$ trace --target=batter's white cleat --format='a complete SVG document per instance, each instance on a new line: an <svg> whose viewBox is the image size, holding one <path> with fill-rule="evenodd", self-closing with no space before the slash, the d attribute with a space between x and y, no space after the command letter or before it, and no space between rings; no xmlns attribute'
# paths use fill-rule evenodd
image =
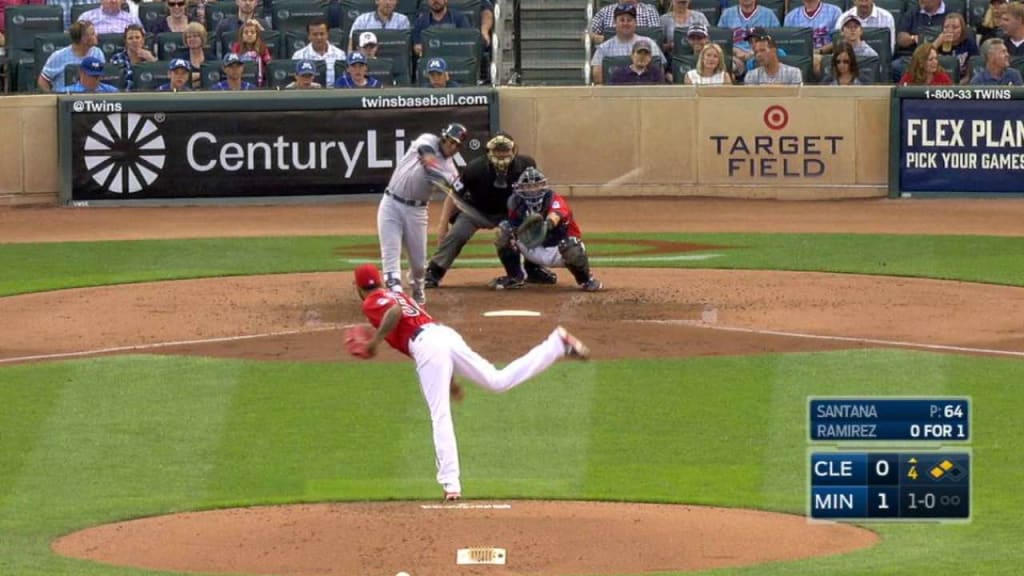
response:
<svg viewBox="0 0 1024 576"><path fill-rule="evenodd" d="M566 357L575 358L582 360L589 360L590 353L590 349L577 338L570 333L562 326L558 326L556 329L564 344Z"/></svg>

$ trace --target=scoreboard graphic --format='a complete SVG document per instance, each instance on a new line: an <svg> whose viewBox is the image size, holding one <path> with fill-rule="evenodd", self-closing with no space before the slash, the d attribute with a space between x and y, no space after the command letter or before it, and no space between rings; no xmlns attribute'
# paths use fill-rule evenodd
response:
<svg viewBox="0 0 1024 576"><path fill-rule="evenodd" d="M808 515L811 519L831 521L970 521L971 514L972 455L968 446L971 431L969 398L816 398L809 398L809 418Z"/></svg>

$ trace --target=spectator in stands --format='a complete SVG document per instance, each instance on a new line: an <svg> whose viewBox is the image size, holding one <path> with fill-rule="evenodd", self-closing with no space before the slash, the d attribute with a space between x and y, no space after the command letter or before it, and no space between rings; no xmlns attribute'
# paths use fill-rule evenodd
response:
<svg viewBox="0 0 1024 576"><path fill-rule="evenodd" d="M728 70L724 52L719 45L712 43L707 43L699 53L697 67L687 72L684 78L684 83L694 85L733 85L733 78Z"/></svg>
<svg viewBox="0 0 1024 576"><path fill-rule="evenodd" d="M378 47L379 46L378 39L375 33L370 31L365 31L360 34L358 45L358 51L362 53L368 60L376 59Z"/></svg>
<svg viewBox="0 0 1024 576"><path fill-rule="evenodd" d="M168 78L169 82L157 87L157 91L166 91L175 92L192 90L192 68L187 60L179 58L172 59L168 66Z"/></svg>
<svg viewBox="0 0 1024 576"><path fill-rule="evenodd" d="M382 84L378 79L368 76L368 66L367 61L364 55L358 51L349 53L348 61L347 72L340 77L335 84L335 88L352 88L356 89L365 88L381 88Z"/></svg>
<svg viewBox="0 0 1024 576"><path fill-rule="evenodd" d="M854 48L848 43L842 42L835 46L832 56L832 65L830 77L826 79L826 84L835 85L861 85L859 66ZM858 23L859 29L859 21L854 18L852 19Z"/></svg>
<svg viewBox="0 0 1024 576"><path fill-rule="evenodd" d="M122 34L127 27L133 24L142 27L142 23L137 16L121 9L121 0L101 0L99 7L86 11L80 15L79 21L93 22L97 34L117 33Z"/></svg>
<svg viewBox="0 0 1024 576"><path fill-rule="evenodd" d="M448 72L447 63L444 58L436 57L430 59L427 66L427 74L430 88L445 88L458 87L459 83L451 79Z"/></svg>
<svg viewBox="0 0 1024 576"><path fill-rule="evenodd" d="M800 85L803 81L801 69L781 63L778 57L776 41L769 35L764 35L753 40L753 47L756 60L759 66L746 74L745 84L754 85Z"/></svg>
<svg viewBox="0 0 1024 576"><path fill-rule="evenodd" d="M312 60L298 60L295 67L294 81L285 86L285 89L317 89L324 87L314 80L316 73L316 67Z"/></svg>
<svg viewBox="0 0 1024 576"><path fill-rule="evenodd" d="M258 18L256 14L257 0L236 0L237 12L235 17L230 17L226 15L217 23L213 33L215 41L219 41L223 38L225 33L235 33L245 23L253 19L257 19L265 30L271 29L270 21L266 18ZM264 9L266 13L270 13L270 0L266 0L264 4Z"/></svg>
<svg viewBox="0 0 1024 576"><path fill-rule="evenodd" d="M911 58L907 71L900 79L899 84L904 86L911 85L953 85L952 79L945 71L940 68L937 51L931 43L925 42L918 46Z"/></svg>
<svg viewBox="0 0 1024 576"><path fill-rule="evenodd" d="M121 65L124 69L125 90L131 92L134 88L134 82L133 65L145 62L152 62L157 60L156 56L144 46L144 39L145 33L142 27L134 24L126 28L124 34L124 49L112 55L110 59L112 63Z"/></svg>
<svg viewBox="0 0 1024 576"><path fill-rule="evenodd" d="M947 15L944 21L942 33L937 36L933 44L940 56L953 56L957 57L960 77L960 83L965 84L970 81L969 58L980 53L973 33L969 33L965 18L962 14L954 12Z"/></svg>
<svg viewBox="0 0 1024 576"><path fill-rule="evenodd" d="M244 64L239 55L233 52L229 52L223 57L222 68L225 75L225 79L212 86L210 90L255 90L257 86L247 81L243 80L244 68Z"/></svg>
<svg viewBox="0 0 1024 576"><path fill-rule="evenodd" d="M231 47L231 52L238 54L242 62L252 61L257 63L257 86L262 87L265 83L265 70L272 58L268 46L262 41L263 26L258 20L253 19L244 23L237 33L237 38Z"/></svg>
<svg viewBox="0 0 1024 576"><path fill-rule="evenodd" d="M1024 85L1020 71L1010 67L1010 57L1004 41L998 38L992 38L982 42L981 52L984 56L985 66L977 70L971 80L971 85L987 85L1020 86Z"/></svg>
<svg viewBox="0 0 1024 576"><path fill-rule="evenodd" d="M661 51L650 38L636 35L636 5L618 5L615 10L615 21L616 35L600 44L596 50L591 61L592 73L592 79L595 84L602 84L604 80L602 65L605 57L631 56L634 43L639 42L648 42L656 65L664 66L665 59Z"/></svg>
<svg viewBox="0 0 1024 576"><path fill-rule="evenodd" d="M45 0L0 0L0 47L4 47L6 45L5 38L6 29L5 14L6 9L12 7L26 5L41 5L46 4Z"/></svg>
<svg viewBox="0 0 1024 576"><path fill-rule="evenodd" d="M732 29L733 33L733 51L734 67L738 75L744 73L748 69L747 62L754 59L754 52L748 38L748 31L755 28L768 28L781 26L778 18L773 11L757 4L757 0L740 0L738 5L730 7L723 11L718 23L719 27Z"/></svg>
<svg viewBox="0 0 1024 576"><path fill-rule="evenodd" d="M915 11L908 10L901 19L899 26L896 43L899 51L904 54L908 51L915 53L917 48L926 40L920 36L924 28L942 27L946 16L946 8L943 0L919 0L919 9Z"/></svg>
<svg viewBox="0 0 1024 576"><path fill-rule="evenodd" d="M191 89L199 89L201 85L201 67L205 61L217 61L216 51L207 45L208 36L206 28L200 22L190 22L183 34L183 43L185 47L172 57L189 61L191 72Z"/></svg>
<svg viewBox="0 0 1024 576"><path fill-rule="evenodd" d="M647 28L662 27L661 17L656 8L648 3L635 0L622 0L617 4L611 4L600 9L592 18L589 24L588 31L594 44L604 43L604 33L606 29L616 28L617 12L621 7L632 7L637 26Z"/></svg>
<svg viewBox="0 0 1024 576"><path fill-rule="evenodd" d="M158 19L149 32L153 35L170 32L177 32L184 33L192 20L189 17L187 11L187 0L167 0L168 14L166 17Z"/></svg>
<svg viewBox="0 0 1024 576"><path fill-rule="evenodd" d="M80 5L95 5L96 0L47 0L46 5L53 5L62 7L63 11L64 25L64 29L69 30L71 23L71 14L73 6Z"/></svg>
<svg viewBox="0 0 1024 576"><path fill-rule="evenodd" d="M119 92L116 87L100 81L104 73L104 60L90 56L83 59L79 65L79 81L65 88L67 93L102 93Z"/></svg>
<svg viewBox="0 0 1024 576"><path fill-rule="evenodd" d="M663 66L652 64L651 44L645 42L635 42L632 47L631 58L631 64L617 69L612 73L609 83L613 85L648 84L665 84L665 76Z"/></svg>
<svg viewBox="0 0 1024 576"><path fill-rule="evenodd" d="M783 25L787 27L804 28L811 28L813 40L813 67L815 74L820 75L822 55L831 53L833 49L831 35L842 12L838 6L818 0L803 0L803 4L789 11L784 18Z"/></svg>
<svg viewBox="0 0 1024 576"><path fill-rule="evenodd" d="M1003 14L1007 6L1007 0L990 0L989 5L986 10L981 21L976 28L976 32L980 37L980 43L992 38L1003 38L1004 34L999 25Z"/></svg>
<svg viewBox="0 0 1024 576"><path fill-rule="evenodd" d="M397 0L376 0L376 10L360 14L354 21L350 31L350 35L347 48L350 53L355 45L353 35L356 31L371 30L408 30L412 28L408 16L396 12Z"/></svg>
<svg viewBox="0 0 1024 576"><path fill-rule="evenodd" d="M695 23L690 25L687 34L687 41L693 54L700 54L704 47L710 43L709 36L709 31L708 27L701 23Z"/></svg>
<svg viewBox="0 0 1024 576"><path fill-rule="evenodd" d="M1005 34L1005 45L1011 58L1019 56L1024 56L1024 5L1015 2L1008 5L1003 14L1000 23L1000 27Z"/></svg>
<svg viewBox="0 0 1024 576"><path fill-rule="evenodd" d="M329 42L328 20L321 18L317 18L307 23L307 37L308 43L301 49L294 52L291 59L298 60L324 61L326 66L326 79L327 85L333 85L335 81L335 62L340 61L345 61L346 55L342 49Z"/></svg>
<svg viewBox="0 0 1024 576"><path fill-rule="evenodd" d="M711 24L703 13L690 9L690 0L671 0L671 9L661 17L661 23L665 37L665 41L662 48L667 55L673 52L675 31L677 27L683 29L688 29L695 24L700 24L704 26L705 39L707 35L707 29Z"/></svg>
<svg viewBox="0 0 1024 576"><path fill-rule="evenodd" d="M895 54L895 42L897 37L895 19L889 11L875 5L874 0L854 0L855 6L842 14L836 25L836 29L840 29L850 16L857 18L860 22L863 28L889 28L890 45L892 54Z"/></svg>
<svg viewBox="0 0 1024 576"><path fill-rule="evenodd" d="M472 23L466 15L449 9L448 0L428 0L429 10L419 14L413 27L412 36L413 49L416 56L420 58L423 54L422 34L425 29L435 26L462 28L473 28Z"/></svg>
<svg viewBox="0 0 1024 576"><path fill-rule="evenodd" d="M849 46L855 55L860 58L877 57L877 52L869 45L863 41L863 28L861 20L856 15L847 15L841 26L841 32L843 43Z"/></svg>
<svg viewBox="0 0 1024 576"><path fill-rule="evenodd" d="M37 85L43 92L63 92L66 87L64 76L64 68L70 64L79 64L85 57L94 57L105 62L104 54L97 46L97 36L94 25L90 22L80 21L71 25L68 31L72 43L52 53L43 66L37 80Z"/></svg>

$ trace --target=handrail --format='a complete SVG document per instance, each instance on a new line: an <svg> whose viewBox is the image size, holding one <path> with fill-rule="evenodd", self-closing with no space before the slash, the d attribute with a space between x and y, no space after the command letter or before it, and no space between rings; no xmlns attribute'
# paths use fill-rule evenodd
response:
<svg viewBox="0 0 1024 576"><path fill-rule="evenodd" d="M509 84L519 84L522 77L522 52L521 48L522 40L521 4L520 0L513 0L513 55L514 61L513 72L509 80Z"/></svg>
<svg viewBox="0 0 1024 576"><path fill-rule="evenodd" d="M592 81L591 77L590 58L592 50L592 41L589 32L589 24L593 17L594 11L593 2L590 0L586 0L585 17L586 24L584 30L584 51L583 76L585 85L590 85Z"/></svg>
<svg viewBox="0 0 1024 576"><path fill-rule="evenodd" d="M503 50L502 43L503 37L500 31L502 22L502 9L501 11L502 0L496 0L493 4L493 23L491 33L491 43L490 84L493 86L500 84L500 76L503 60Z"/></svg>

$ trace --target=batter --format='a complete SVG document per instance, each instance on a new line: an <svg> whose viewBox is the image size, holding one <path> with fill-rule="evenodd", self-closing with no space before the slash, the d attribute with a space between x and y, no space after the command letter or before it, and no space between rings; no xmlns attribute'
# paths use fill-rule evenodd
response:
<svg viewBox="0 0 1024 576"><path fill-rule="evenodd" d="M371 264L363 264L355 269L355 283L364 315L377 330L366 344L365 357L372 357L380 343L385 341L395 349L411 357L415 362L421 388L431 415L437 470L437 481L443 487L445 501L460 500L462 491L457 446L451 411L451 399L461 399L462 391L454 379L456 374L471 380L487 390L497 393L505 392L542 372L562 357L589 358L589 349L561 326L556 327L545 340L500 370L469 347L458 332L447 326L440 324L404 293L385 289L385 282L377 268Z"/></svg>

